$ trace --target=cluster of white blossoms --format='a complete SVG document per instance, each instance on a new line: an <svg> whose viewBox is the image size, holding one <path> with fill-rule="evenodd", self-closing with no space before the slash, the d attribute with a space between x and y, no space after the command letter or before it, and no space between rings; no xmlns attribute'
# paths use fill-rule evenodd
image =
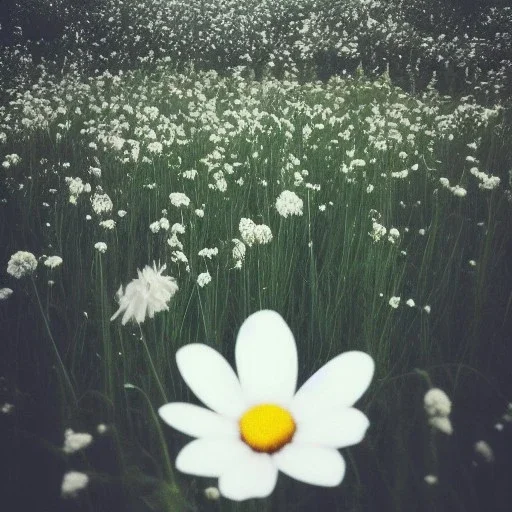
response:
<svg viewBox="0 0 512 512"><path fill-rule="evenodd" d="M95 243L94 247L97 251L101 253L105 253L107 250L107 244L103 242L98 242L96 243Z"/></svg>
<svg viewBox="0 0 512 512"><path fill-rule="evenodd" d="M151 223L149 227L152 233L158 233L161 229L165 231L168 231L170 227L170 224L167 218L163 217L161 219L152 223Z"/></svg>
<svg viewBox="0 0 512 512"><path fill-rule="evenodd" d="M448 189L454 195L461 198L466 196L467 194L467 190L460 186L459 185L451 186L449 180L446 178L442 177L439 181L443 187Z"/></svg>
<svg viewBox="0 0 512 512"><path fill-rule="evenodd" d="M9 298L13 293L13 290L9 288L0 288L0 300L5 300Z"/></svg>
<svg viewBox="0 0 512 512"><path fill-rule="evenodd" d="M375 242L377 242L381 240L386 234L387 233L387 229L381 224L374 220L373 219L372 226L372 230L369 234Z"/></svg>
<svg viewBox="0 0 512 512"><path fill-rule="evenodd" d="M285 190L280 194L276 200L275 206L278 212L281 216L286 218L293 215L302 216L303 214L303 201L294 191Z"/></svg>
<svg viewBox="0 0 512 512"><path fill-rule="evenodd" d="M190 203L190 199L186 194L182 193L171 193L169 196L170 201L171 199L171 204L176 207L188 207Z"/></svg>
<svg viewBox="0 0 512 512"><path fill-rule="evenodd" d="M61 257L57 256L48 256L44 262L44 265L50 268L51 269L53 269L61 265L63 261Z"/></svg>
<svg viewBox="0 0 512 512"><path fill-rule="evenodd" d="M89 477L85 473L74 471L70 471L65 474L61 486L61 494L63 498L75 497L79 491L87 487L89 481Z"/></svg>
<svg viewBox="0 0 512 512"><path fill-rule="evenodd" d="M92 435L88 433L76 433L71 429L67 429L64 434L64 440L63 451L66 453L71 454L83 449L89 445L90 445L93 439Z"/></svg>
<svg viewBox="0 0 512 512"><path fill-rule="evenodd" d="M99 224L99 226L107 230L112 230L115 228L116 224L116 223L113 219L110 219L102 221Z"/></svg>
<svg viewBox="0 0 512 512"><path fill-rule="evenodd" d="M389 231L388 237L388 241L393 244L399 240L400 234L397 228L391 228Z"/></svg>
<svg viewBox="0 0 512 512"><path fill-rule="evenodd" d="M66 176L65 181L68 185L70 194L69 201L72 204L76 204L78 196L83 193L91 193L91 185L88 183L83 183L82 179L78 177L75 178L67 177Z"/></svg>
<svg viewBox="0 0 512 512"><path fill-rule="evenodd" d="M265 245L272 241L273 237L270 227L264 224L256 225L251 219L245 218L241 218L239 225L239 229L243 242L250 247L255 244Z"/></svg>
<svg viewBox="0 0 512 512"><path fill-rule="evenodd" d="M34 255L32 253L25 251L18 251L12 255L8 263L7 269L7 273L18 279L32 274L36 270L38 262Z"/></svg>
<svg viewBox="0 0 512 512"><path fill-rule="evenodd" d="M198 252L198 256L210 259L214 258L213 257L218 255L218 248L214 247L216 248L204 248Z"/></svg>
<svg viewBox="0 0 512 512"><path fill-rule="evenodd" d="M434 428L450 436L453 432L452 424L449 417L452 405L450 400L444 391L438 388L432 388L424 395L424 408L429 418L429 424Z"/></svg>
<svg viewBox="0 0 512 512"><path fill-rule="evenodd" d="M212 278L209 272L207 270L206 272L199 274L197 278L197 283L200 287L204 287L205 286L211 282Z"/></svg>
<svg viewBox="0 0 512 512"><path fill-rule="evenodd" d="M18 164L21 160L21 158L16 154L9 154L4 157L5 159L2 163L2 168L7 169Z"/></svg>
<svg viewBox="0 0 512 512"><path fill-rule="evenodd" d="M138 323L142 323L146 317L153 318L155 313L168 309L168 302L175 294L179 289L174 278L162 275L163 271L167 268L165 264L158 269L155 262L153 267L147 266L141 271L137 269L138 277L127 285L124 293L122 284L116 294L118 299L120 307L111 318L111 322L123 312L122 323L124 326L131 318Z"/></svg>
<svg viewBox="0 0 512 512"><path fill-rule="evenodd" d="M500 182L500 178L495 176L489 175L485 173L480 171L476 167L470 168L470 173L480 180L479 189L492 190L499 186Z"/></svg>
<svg viewBox="0 0 512 512"><path fill-rule="evenodd" d="M95 193L91 199L91 202L93 210L98 216L104 213L110 213L113 208L113 203L108 194Z"/></svg>
<svg viewBox="0 0 512 512"><path fill-rule="evenodd" d="M494 461L494 453L490 445L484 440L479 440L474 445L474 452L483 459L486 463L490 463Z"/></svg>
<svg viewBox="0 0 512 512"><path fill-rule="evenodd" d="M401 299L401 298L397 296L394 296L389 299L389 304L392 308L397 309L399 306Z"/></svg>

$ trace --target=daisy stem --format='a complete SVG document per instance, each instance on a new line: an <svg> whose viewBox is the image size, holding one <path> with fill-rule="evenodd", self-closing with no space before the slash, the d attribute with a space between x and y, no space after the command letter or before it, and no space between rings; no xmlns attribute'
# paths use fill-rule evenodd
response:
<svg viewBox="0 0 512 512"><path fill-rule="evenodd" d="M73 385L70 379L63 362L60 356L58 348L56 343L51 332L49 324L45 314L43 308L37 288L36 284L32 276L31 279L39 307L47 332L50 339L53 350L57 360L59 369L62 376L68 388L70 394L72 398L75 405L77 404L77 400Z"/></svg>
<svg viewBox="0 0 512 512"><path fill-rule="evenodd" d="M156 369L150 352L148 347L143 333L139 323L139 327L141 338L141 340L146 352L149 362L152 371L160 392L165 403L169 402L168 401L164 388L161 382Z"/></svg>

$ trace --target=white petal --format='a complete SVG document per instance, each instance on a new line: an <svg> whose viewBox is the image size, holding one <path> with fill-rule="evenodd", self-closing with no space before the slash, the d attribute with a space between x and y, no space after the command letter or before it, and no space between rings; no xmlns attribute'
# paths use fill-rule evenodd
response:
<svg viewBox="0 0 512 512"><path fill-rule="evenodd" d="M245 460L249 452L253 451L244 443L238 439L217 439L205 438L203 439L197 439L187 444L179 453L176 460L176 466L179 471L190 474L207 477L218 477L229 469L240 460Z"/></svg>
<svg viewBox="0 0 512 512"><path fill-rule="evenodd" d="M345 472L345 461L339 452L332 448L296 444L292 442L273 455L274 461L280 471L297 480L314 485L331 487L339 485L343 480Z"/></svg>
<svg viewBox="0 0 512 512"><path fill-rule="evenodd" d="M189 344L179 349L176 354L177 365L184 380L192 391L206 406L222 415L238 419L247 407L242 392L239 382L233 370L226 360L215 350L205 344Z"/></svg>
<svg viewBox="0 0 512 512"><path fill-rule="evenodd" d="M341 406L351 407L362 395L370 384L374 371L374 361L368 354L357 351L350 351L337 356L323 366L299 389L290 406L290 410L297 420L306 419L310 417L316 412L329 408Z"/></svg>
<svg viewBox="0 0 512 512"><path fill-rule="evenodd" d="M293 438L293 442L301 444L306 443L335 448L341 448L353 445L361 442L370 424L368 418L359 410L352 408L343 408L337 407L332 409L327 409L310 417L301 421L297 426L297 430Z"/></svg>
<svg viewBox="0 0 512 512"><path fill-rule="evenodd" d="M235 353L237 369L241 385L247 400L252 404L270 401L284 406L288 405L296 389L298 366L296 344L292 333L285 321L278 313L268 310L262 310L251 315L245 320L240 329L237 339Z"/></svg>
<svg viewBox="0 0 512 512"><path fill-rule="evenodd" d="M277 481L278 471L269 454L263 453L257 453L249 449L242 457L236 460L226 471L222 473L219 479L219 490L222 495L232 500L240 501L252 498L261 498L269 496L273 491Z"/></svg>
<svg viewBox="0 0 512 512"><path fill-rule="evenodd" d="M204 408L192 404L175 402L177 403L169 403L159 408L158 412L161 418L168 424L174 428L184 433L193 437L239 437L239 430L235 421Z"/></svg>

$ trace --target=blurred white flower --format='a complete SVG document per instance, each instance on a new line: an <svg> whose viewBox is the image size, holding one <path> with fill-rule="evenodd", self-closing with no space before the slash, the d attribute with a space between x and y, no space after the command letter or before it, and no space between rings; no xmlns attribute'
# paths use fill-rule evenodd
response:
<svg viewBox="0 0 512 512"><path fill-rule="evenodd" d="M69 454L74 453L86 447L91 443L93 439L91 434L87 433L76 433L71 429L67 429L64 434L64 442L63 451Z"/></svg>
<svg viewBox="0 0 512 512"><path fill-rule="evenodd" d="M294 215L300 216L303 215L303 201L295 192L286 190L280 194L276 200L275 206L278 212L282 217L286 217Z"/></svg>
<svg viewBox="0 0 512 512"><path fill-rule="evenodd" d="M203 287L210 283L212 279L210 274L208 271L198 275L197 280L197 284L201 287Z"/></svg>
<svg viewBox="0 0 512 512"><path fill-rule="evenodd" d="M485 461L485 462L490 463L494 461L494 453L491 447L486 441L481 440L476 442L474 446L474 450L476 454L480 455Z"/></svg>
<svg viewBox="0 0 512 512"><path fill-rule="evenodd" d="M155 313L168 309L168 302L175 294L179 289L174 278L167 276L163 276L162 273L166 268L165 264L158 269L155 262L152 267L147 266L141 271L137 269L138 277L128 284L124 293L122 284L117 293L120 307L111 318L111 321L115 319L123 312L122 323L124 326L131 318L138 323L143 323L146 317L153 318Z"/></svg>
<svg viewBox="0 0 512 512"><path fill-rule="evenodd" d="M235 238L231 241L235 244L233 249L232 252L233 259L238 260L242 260L245 258L246 250L245 244L240 240Z"/></svg>
<svg viewBox="0 0 512 512"><path fill-rule="evenodd" d="M126 216L127 212L124 210L118 210L117 214L118 214L119 217L124 218L122 217Z"/></svg>
<svg viewBox="0 0 512 512"><path fill-rule="evenodd" d="M19 251L12 255L8 263L7 272L14 277L18 279L32 274L36 270L38 262L34 255L32 253L25 251Z"/></svg>
<svg viewBox="0 0 512 512"><path fill-rule="evenodd" d="M387 230L384 226L379 223L375 221L373 221L372 226L372 231L373 232L369 233L373 240L376 242L380 240L386 234Z"/></svg>
<svg viewBox="0 0 512 512"><path fill-rule="evenodd" d="M438 477L434 475L429 474L424 477L425 482L429 485L434 485L438 483Z"/></svg>
<svg viewBox="0 0 512 512"><path fill-rule="evenodd" d="M65 498L72 497L76 496L79 491L87 487L89 481L89 477L85 473L74 471L70 471L65 474L62 482L61 489L61 495Z"/></svg>
<svg viewBox="0 0 512 512"><path fill-rule="evenodd" d="M217 501L220 497L220 493L217 487L209 487L204 490L204 494L207 499L211 501Z"/></svg>
<svg viewBox="0 0 512 512"><path fill-rule="evenodd" d="M94 246L94 248L98 250L101 253L105 253L107 249L107 244L103 242L97 242Z"/></svg>
<svg viewBox="0 0 512 512"><path fill-rule="evenodd" d="M390 298L389 303L390 306L396 309L399 306L401 298L396 296L394 296Z"/></svg>
<svg viewBox="0 0 512 512"><path fill-rule="evenodd" d="M116 223L113 219L109 219L100 222L99 225L105 229L109 230L113 230L115 228L116 224Z"/></svg>
<svg viewBox="0 0 512 512"><path fill-rule="evenodd" d="M250 247L255 243L254 231L256 225L251 219L247 218L241 218L239 225L239 230L243 241Z"/></svg>
<svg viewBox="0 0 512 512"><path fill-rule="evenodd" d="M426 413L430 416L447 416L450 414L452 405L450 400L444 391L438 388L432 388L424 395L424 406Z"/></svg>
<svg viewBox="0 0 512 512"><path fill-rule="evenodd" d="M171 199L171 204L177 207L182 207L180 206L188 207L190 203L190 199L183 193L172 193L169 195L170 201Z"/></svg>
<svg viewBox="0 0 512 512"><path fill-rule="evenodd" d="M218 255L218 248L204 248L198 252L198 256L207 258L212 259L213 257Z"/></svg>
<svg viewBox="0 0 512 512"><path fill-rule="evenodd" d="M5 300L10 297L13 293L13 290L9 288L1 288L0 291L0 300Z"/></svg>
<svg viewBox="0 0 512 512"><path fill-rule="evenodd" d="M92 207L94 211L98 216L104 213L110 213L113 208L113 202L107 194L101 194L95 193L91 199Z"/></svg>
<svg viewBox="0 0 512 512"><path fill-rule="evenodd" d="M438 416L434 416L429 419L429 424L434 428L450 436L453 432L453 428L450 419L447 417Z"/></svg>
<svg viewBox="0 0 512 512"><path fill-rule="evenodd" d="M430 314L431 310L431 306L429 305L425 305L423 308L424 311L428 314Z"/></svg>
<svg viewBox="0 0 512 512"><path fill-rule="evenodd" d="M61 265L63 261L61 257L57 256L50 256L45 260L44 265L52 269L53 269Z"/></svg>
<svg viewBox="0 0 512 512"><path fill-rule="evenodd" d="M389 231L388 237L388 241L392 243L394 243L399 239L400 235L399 231L395 228L391 228Z"/></svg>
<svg viewBox="0 0 512 512"><path fill-rule="evenodd" d="M270 227L264 224L260 224L262 225L257 225L254 229L254 236L255 242L262 245L270 243L272 241L273 237Z"/></svg>

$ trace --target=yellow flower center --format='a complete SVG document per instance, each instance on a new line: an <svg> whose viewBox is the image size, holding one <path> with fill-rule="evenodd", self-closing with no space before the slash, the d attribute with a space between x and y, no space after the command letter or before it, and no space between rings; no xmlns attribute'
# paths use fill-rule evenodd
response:
<svg viewBox="0 0 512 512"><path fill-rule="evenodd" d="M241 439L253 449L258 452L263 452L272 453L279 450L286 444L290 442L296 430L296 426L292 416L288 411L279 406L272 404L261 404L251 408L245 412L239 421L241 435Z"/></svg>

